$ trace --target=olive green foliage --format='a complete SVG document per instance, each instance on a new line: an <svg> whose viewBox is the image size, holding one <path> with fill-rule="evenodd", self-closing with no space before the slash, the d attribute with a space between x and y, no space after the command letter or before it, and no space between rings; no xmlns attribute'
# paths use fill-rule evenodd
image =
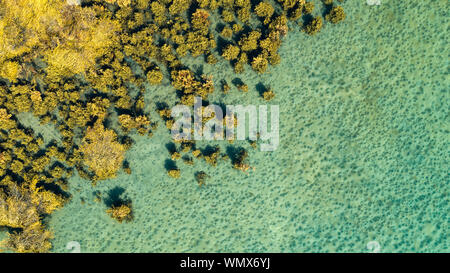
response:
<svg viewBox="0 0 450 273"><path fill-rule="evenodd" d="M346 16L346 15L343 8L340 6L334 6L330 11L325 17L326 20L331 22L335 24L340 22L344 20Z"/></svg>
<svg viewBox="0 0 450 273"><path fill-rule="evenodd" d="M323 25L323 19L320 17L314 17L305 27L305 32L310 35L314 35L320 31Z"/></svg>
<svg viewBox="0 0 450 273"><path fill-rule="evenodd" d="M306 2L304 5L303 12L306 14L311 14L314 10L315 6L313 2Z"/></svg>
<svg viewBox="0 0 450 273"><path fill-rule="evenodd" d="M110 208L109 208L105 211L114 219L121 223L121 222L126 221L130 221L133 219L131 202L128 204L121 204L116 206L114 205Z"/></svg>
<svg viewBox="0 0 450 273"><path fill-rule="evenodd" d="M240 48L237 46L232 45L228 45L224 50L221 56L227 60L233 60L237 59L238 56L240 52Z"/></svg>

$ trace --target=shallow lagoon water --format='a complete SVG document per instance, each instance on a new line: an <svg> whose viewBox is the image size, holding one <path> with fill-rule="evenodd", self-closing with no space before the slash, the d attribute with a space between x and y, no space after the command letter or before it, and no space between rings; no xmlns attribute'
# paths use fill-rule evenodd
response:
<svg viewBox="0 0 450 273"><path fill-rule="evenodd" d="M116 178L98 182L97 187L76 175L70 179L71 201L49 218L49 226L55 235L53 252L70 252L65 247L70 240L80 242L81 252L367 252L367 242L378 241L382 252L449 252L449 145L448 14L448 0L407 1L385 0L378 6L368 6L365 0L345 1L346 21L333 27L328 24L316 37L309 37L293 25L280 50L282 63L257 76L248 66L246 73L236 76L226 61L214 66L203 65L201 60L187 60L191 68L213 76L218 87L210 102L228 104L267 104L259 96L255 86L260 83L271 86L277 96L270 103L280 106L280 145L274 152L262 152L245 142L236 142L233 146L243 146L249 151L250 163L255 169L247 174L233 169L230 162L222 162L215 168L197 160L193 167L177 161L182 176L177 181L168 177L164 164L169 155L165 145L170 142L170 135L155 112L152 116L160 125L152 138L134 135L135 144L126 154L132 170L131 176L121 171ZM125 189L124 195L133 201L134 221L120 224L107 216L105 202L111 190ZM154 110L156 101L173 101L175 93L167 81L164 86L148 88L146 106ZM219 79L225 79L230 83L237 76L250 86L249 93L243 93L234 88L225 96L219 90ZM211 176L204 187L198 187L193 173L203 170ZM198 142L199 146L218 144L224 149L230 144L219 142ZM103 201L95 202L95 192L101 193Z"/></svg>

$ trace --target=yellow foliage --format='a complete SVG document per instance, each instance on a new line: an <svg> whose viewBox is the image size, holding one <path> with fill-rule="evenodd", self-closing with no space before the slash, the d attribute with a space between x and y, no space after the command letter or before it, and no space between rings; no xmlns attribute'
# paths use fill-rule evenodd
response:
<svg viewBox="0 0 450 273"><path fill-rule="evenodd" d="M138 131L145 132L145 129L150 123L149 119L145 116L139 116L133 119L134 118L129 115L125 114L119 116L119 122L121 125L122 129L126 132L130 131L132 129L138 129Z"/></svg>
<svg viewBox="0 0 450 273"><path fill-rule="evenodd" d="M8 113L6 109L2 108L0 108L0 129L11 129L11 128L15 127L16 122L15 121L11 119L12 115Z"/></svg>
<svg viewBox="0 0 450 273"><path fill-rule="evenodd" d="M168 175L173 178L178 179L180 176L180 170L178 169L170 169L172 170L168 170Z"/></svg>
<svg viewBox="0 0 450 273"><path fill-rule="evenodd" d="M33 103L37 104L41 102L42 102L42 100L41 93L38 91L32 91L30 95L30 97Z"/></svg>
<svg viewBox="0 0 450 273"><path fill-rule="evenodd" d="M274 9L271 4L270 4L266 2L260 2L255 8L255 10L256 14L260 17L270 17L274 13Z"/></svg>
<svg viewBox="0 0 450 273"><path fill-rule="evenodd" d="M177 89L183 89L183 88L188 90L191 92L192 88L196 87L199 84L195 81L195 77L193 72L187 69L183 70L175 71L172 71L171 75L173 80L172 85Z"/></svg>
<svg viewBox="0 0 450 273"><path fill-rule="evenodd" d="M303 5L304 13L307 14L311 14L313 12L314 8L315 7L314 2L308 1L310 2L305 2L304 7Z"/></svg>
<svg viewBox="0 0 450 273"><path fill-rule="evenodd" d="M173 152L171 156L172 160L177 160L181 158L181 154L178 152Z"/></svg>
<svg viewBox="0 0 450 273"><path fill-rule="evenodd" d="M249 51L257 49L258 45L259 38L261 37L261 33L258 31L253 31L246 35L240 39L238 43L241 48L242 51Z"/></svg>
<svg viewBox="0 0 450 273"><path fill-rule="evenodd" d="M193 14L192 17L192 21L191 21L194 28L199 29L204 29L209 27L210 21L208 20L209 14L206 10L201 9L197 9Z"/></svg>
<svg viewBox="0 0 450 273"><path fill-rule="evenodd" d="M229 10L226 10L226 9L222 11L222 18L224 22L233 22L234 18L234 12Z"/></svg>
<svg viewBox="0 0 450 273"><path fill-rule="evenodd" d="M121 168L123 159L124 159L125 147L117 141L117 136L113 130L105 129L101 122L97 121L93 127L88 128L86 133L82 141L81 151L83 154L84 163L95 173L99 180L110 178L115 176L116 172Z"/></svg>
<svg viewBox="0 0 450 273"><path fill-rule="evenodd" d="M50 214L55 210L63 206L64 202L64 198L42 188L36 186L38 179L34 179L27 188L26 186L18 187L13 183L9 183L7 192L0 190L0 226L7 226L13 228L26 228L40 221L40 214Z"/></svg>
<svg viewBox="0 0 450 273"><path fill-rule="evenodd" d="M162 72L158 69L154 69L156 70L151 70L147 73L147 77L148 81L152 84L159 84L163 80L163 76Z"/></svg>
<svg viewBox="0 0 450 273"><path fill-rule="evenodd" d="M323 21L321 17L317 16L318 17L314 17L305 27L305 32L310 35L314 35L320 31L323 25Z"/></svg>
<svg viewBox="0 0 450 273"><path fill-rule="evenodd" d="M2 64L0 62L0 78L3 78L8 80L11 82L16 82L17 80L18 75L20 71L20 66L18 63L9 61L7 61Z"/></svg>
<svg viewBox="0 0 450 273"><path fill-rule="evenodd" d="M173 0L172 3L169 8L169 12L173 15L180 14L188 9L191 3L191 0Z"/></svg>
<svg viewBox="0 0 450 273"><path fill-rule="evenodd" d="M49 66L47 69L48 77L51 80L84 72L95 64L96 58L106 54L111 47L117 42L114 35L119 29L118 23L106 19L98 20L91 19L94 14L84 14L72 19L86 22L81 26L82 30L75 36L66 36L66 42L46 52L46 60Z"/></svg>
<svg viewBox="0 0 450 273"><path fill-rule="evenodd" d="M35 179L31 182L29 191L30 191L31 202L38 208L41 213L50 214L55 210L62 207L65 201L63 197L55 194L51 191L45 190L41 187L37 187L36 185L38 181Z"/></svg>
<svg viewBox="0 0 450 273"><path fill-rule="evenodd" d="M240 50L238 46L230 45L228 45L224 50L221 56L227 60L233 60L237 59L237 58L239 54Z"/></svg>
<svg viewBox="0 0 450 273"><path fill-rule="evenodd" d="M25 228L20 232L16 232L9 234L9 238L8 238L2 243L6 248L11 249L17 252L22 253L42 253L49 252L52 246L49 240L53 238L53 234L49 231L45 230L39 222L37 222Z"/></svg>
<svg viewBox="0 0 450 273"><path fill-rule="evenodd" d="M93 63L80 52L75 51L69 48L64 48L63 46L59 46L51 51L47 56L46 60L49 66L47 70L48 72L48 78L52 80L56 80L63 76L69 76L73 74L77 74L82 72Z"/></svg>
<svg viewBox="0 0 450 273"><path fill-rule="evenodd" d="M275 97L275 93L271 90L268 90L266 91L262 94L263 98L263 99L268 101L274 98Z"/></svg>
<svg viewBox="0 0 450 273"><path fill-rule="evenodd" d="M120 7L126 7L130 5L131 4L131 0L104 0L107 2L111 4L116 4Z"/></svg>
<svg viewBox="0 0 450 273"><path fill-rule="evenodd" d="M346 15L343 8L340 6L334 6L330 11L325 17L325 19L335 24L340 22L344 20L346 16Z"/></svg>
<svg viewBox="0 0 450 273"><path fill-rule="evenodd" d="M226 38L228 38L228 39L232 37L233 33L233 30L229 27L224 27L220 34L221 35Z"/></svg>
<svg viewBox="0 0 450 273"><path fill-rule="evenodd" d="M2 191L0 191L0 226L5 226L13 228L24 228L38 221L39 221L39 214L36 207L31 203L30 196L24 195L18 187L12 187L8 193L8 195Z"/></svg>
<svg viewBox="0 0 450 273"><path fill-rule="evenodd" d="M40 40L49 40L49 32L54 31L56 26L62 23L62 17L60 11L63 5L63 1L55 0L0 0L0 13L2 17L0 21L0 64L6 59L10 59L28 52L39 43Z"/></svg>
<svg viewBox="0 0 450 273"><path fill-rule="evenodd" d="M130 115L126 114L123 114L118 117L118 118L122 128L126 131L127 131L131 129L136 127L135 121L133 119Z"/></svg>
<svg viewBox="0 0 450 273"><path fill-rule="evenodd" d="M120 222L124 221L122 220L130 221L132 218L132 212L131 205L123 204L119 206L114 206L106 211L110 216Z"/></svg>
<svg viewBox="0 0 450 273"><path fill-rule="evenodd" d="M47 71L50 79L56 80L60 76L67 76L82 72L95 63L96 58L106 53L111 45L116 41L114 33L120 29L118 23L105 19L96 19L93 10L75 5L70 5L60 0L0 0L0 12L1 16L0 23L0 64L5 66L0 73L0 77L11 79L17 77L18 67L8 61L18 56L31 53L34 57L44 55L49 66Z"/></svg>
<svg viewBox="0 0 450 273"><path fill-rule="evenodd" d="M253 59L251 64L253 69L259 73L264 73L268 66L268 61L265 57L260 54Z"/></svg>
<svg viewBox="0 0 450 273"><path fill-rule="evenodd" d="M197 150L193 150L192 153L195 158L197 158L201 156L201 152L198 148Z"/></svg>

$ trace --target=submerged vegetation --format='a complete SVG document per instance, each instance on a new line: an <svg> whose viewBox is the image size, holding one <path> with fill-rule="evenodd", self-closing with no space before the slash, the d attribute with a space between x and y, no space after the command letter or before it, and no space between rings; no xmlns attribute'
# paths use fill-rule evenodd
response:
<svg viewBox="0 0 450 273"><path fill-rule="evenodd" d="M81 177L94 181L114 177L124 164L125 151L133 144L128 134L135 132L151 136L156 127L145 107L144 96L147 83L156 85L168 80L177 92L178 101L167 102L167 106L157 110L169 129L173 123L169 107L179 103L192 106L196 95L205 100L215 90L212 77L195 73L180 60L185 56L200 57L212 65L221 58L229 62L237 74L249 67L258 73L264 73L269 67L280 62L278 51L290 25L301 24L306 33L312 35L320 31L324 24L321 16L312 17L313 3L302 0L255 1L241 0L0 0L0 226L8 228L9 237L0 245L5 249L21 252L48 252L51 248L52 233L47 230L43 219L64 204L69 198L67 181L76 170ZM178 178L182 175L174 162L181 158L187 165L193 165L195 159L202 159L215 167L221 159L228 159L216 146L201 151L191 142L175 142L176 147L170 156L173 161L167 168L169 177ZM60 139L48 141L21 122L19 113L32 113L43 124L53 124L60 134ZM327 10L325 20L336 24L345 18L343 8L327 0L322 7ZM131 202L110 207L107 212L120 222L131 219ZM240 150L232 160L232 167L246 172L250 167L245 161L248 155L245 150ZM199 185L204 185L207 174L199 171L195 178ZM267 101L276 96L270 89L261 96ZM211 20L212 15L219 18L215 29ZM231 88L226 82L222 86L224 94ZM243 84L238 87L246 93L248 86ZM126 166L125 171L130 174L131 169Z"/></svg>

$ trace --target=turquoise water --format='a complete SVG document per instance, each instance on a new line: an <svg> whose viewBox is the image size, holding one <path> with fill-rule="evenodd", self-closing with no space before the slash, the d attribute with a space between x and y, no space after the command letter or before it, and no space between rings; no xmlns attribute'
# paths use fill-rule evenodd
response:
<svg viewBox="0 0 450 273"><path fill-rule="evenodd" d="M346 21L336 26L327 25L316 37L308 37L293 25L280 51L282 62L263 75L257 75L247 66L247 72L238 76L251 88L247 94L234 88L225 96L219 90L219 79L225 79L230 83L236 76L228 63L222 62L214 66L202 65L202 60L186 60L192 68L214 76L218 89L209 102L229 104L265 104L254 87L259 83L271 86L277 96L270 103L280 106L280 145L274 152L262 152L245 142L236 142L234 146L243 146L249 151L250 163L255 169L247 174L233 169L230 162L222 162L215 168L197 160L192 167L177 161L182 176L177 181L168 177L163 162L170 157L165 145L170 142L170 135L154 111L156 101L174 101L175 93L167 81L164 86L148 88L146 103L160 127L152 138L134 135L135 144L126 154L132 170L131 176L121 171L116 178L99 182L96 187L76 175L70 181L71 201L62 209L53 214L48 223L55 236L53 243L55 252L70 252L65 247L70 240L80 242L81 252L368 252L367 244L373 240L379 243L381 252L449 252L449 142L448 9L448 1L382 0L381 6L368 6L365 0L345 1ZM110 191L123 187L125 196L133 201L134 221L120 224L107 216L105 201ZM204 187L199 188L193 174L203 170L211 176ZM217 143L225 150L227 143L198 142L199 147ZM95 202L95 192L101 193L103 201Z"/></svg>

